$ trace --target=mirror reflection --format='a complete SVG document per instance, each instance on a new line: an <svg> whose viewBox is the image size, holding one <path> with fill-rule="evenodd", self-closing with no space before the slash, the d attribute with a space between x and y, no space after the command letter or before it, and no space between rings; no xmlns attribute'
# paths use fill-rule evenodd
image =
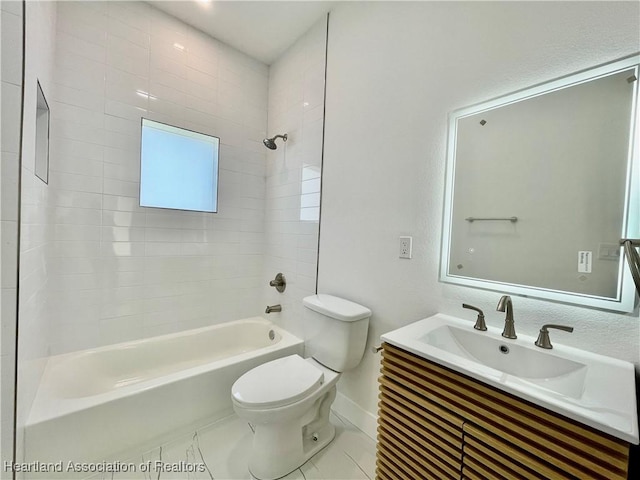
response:
<svg viewBox="0 0 640 480"><path fill-rule="evenodd" d="M445 235L441 280L517 293L617 310L632 310L634 291L625 290L625 272L618 240L629 231L631 180L631 153L638 82L637 62L635 58L569 77L456 112L451 116Z"/></svg>

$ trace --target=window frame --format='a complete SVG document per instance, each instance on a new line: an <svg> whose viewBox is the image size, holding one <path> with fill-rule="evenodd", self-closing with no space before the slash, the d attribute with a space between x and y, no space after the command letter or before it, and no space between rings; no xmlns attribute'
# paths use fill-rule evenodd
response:
<svg viewBox="0 0 640 480"><path fill-rule="evenodd" d="M199 131L168 123L155 120L149 118L141 117L140 126L140 141L139 164L139 169L140 175L138 189L138 205L142 208L154 208L158 209L206 213L218 213L219 209L218 201L219 199L219 190L220 154L220 137ZM214 177L211 184L216 188L213 196L215 204L213 210L209 210L171 207L170 206L148 205L142 205L143 164L143 133L145 125L145 121L165 126L217 140L217 158L213 160L215 164L213 170Z"/></svg>

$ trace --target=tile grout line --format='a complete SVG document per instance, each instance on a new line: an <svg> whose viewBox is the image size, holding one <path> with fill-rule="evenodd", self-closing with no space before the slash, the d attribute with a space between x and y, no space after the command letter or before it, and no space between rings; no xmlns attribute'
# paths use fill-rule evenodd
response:
<svg viewBox="0 0 640 480"><path fill-rule="evenodd" d="M349 454L345 451L343 451L343 454L349 458L358 468L366 477L367 479L371 480L371 476L370 478L369 476L355 459Z"/></svg>

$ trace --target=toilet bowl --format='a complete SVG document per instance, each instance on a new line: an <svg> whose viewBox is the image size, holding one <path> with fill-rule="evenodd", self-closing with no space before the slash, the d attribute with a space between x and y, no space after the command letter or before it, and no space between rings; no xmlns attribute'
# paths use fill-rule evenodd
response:
<svg viewBox="0 0 640 480"><path fill-rule="evenodd" d="M298 355L292 355L265 363L242 375L232 386L232 397L233 407L238 416L248 421L254 432L249 463L250 473L259 480L274 480L288 474L303 464L331 441L335 435L335 428L329 421L330 408L336 396L336 385L342 371L357 366L363 355L371 312L365 307L330 295L315 295L303 299L305 313L303 321L311 327L306 329L305 351L313 357L305 359Z"/></svg>
<svg viewBox="0 0 640 480"><path fill-rule="evenodd" d="M312 359L304 359L296 354L260 365L241 377L232 387L233 406L238 416L248 421L254 428L252 451L249 463L249 469L253 476L261 480L269 480L282 477L299 467L333 439L336 431L329 421L330 407L336 395L336 385L340 374L325 367Z"/></svg>

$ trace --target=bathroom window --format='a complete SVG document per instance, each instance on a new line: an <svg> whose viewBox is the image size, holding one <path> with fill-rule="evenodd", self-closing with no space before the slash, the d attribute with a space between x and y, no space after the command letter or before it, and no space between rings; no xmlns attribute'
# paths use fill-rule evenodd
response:
<svg viewBox="0 0 640 480"><path fill-rule="evenodd" d="M218 161L219 145L219 138L142 118L140 206L194 211L217 212Z"/></svg>

